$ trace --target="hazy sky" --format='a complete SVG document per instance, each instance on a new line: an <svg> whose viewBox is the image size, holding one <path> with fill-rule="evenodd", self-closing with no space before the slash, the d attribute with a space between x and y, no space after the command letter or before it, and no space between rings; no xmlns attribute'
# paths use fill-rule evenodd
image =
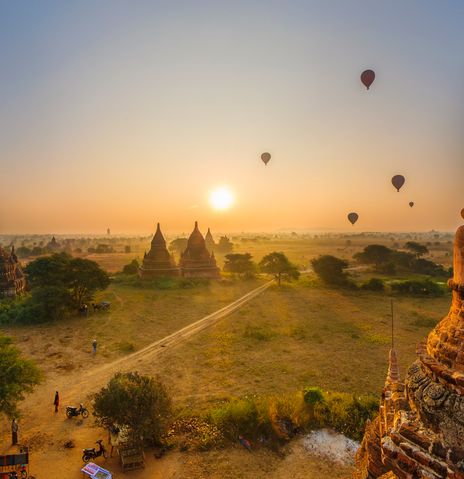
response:
<svg viewBox="0 0 464 479"><path fill-rule="evenodd" d="M165 231L190 231L194 220L220 231L267 230L281 228L347 229L346 213L357 210L361 218L353 230L408 230L453 229L460 221L459 213L464 204L464 1L409 0L196 1L14 1L0 0L0 232L104 233L109 226L114 233L149 233L160 220ZM235 206L224 212L213 211L207 201L210 190L225 184L236 194ZM374 69L378 77L368 92L360 85L359 74L366 68ZM392 174L404 174L408 182L398 194L389 183ZM274 156L266 168L258 157L265 150Z"/></svg>

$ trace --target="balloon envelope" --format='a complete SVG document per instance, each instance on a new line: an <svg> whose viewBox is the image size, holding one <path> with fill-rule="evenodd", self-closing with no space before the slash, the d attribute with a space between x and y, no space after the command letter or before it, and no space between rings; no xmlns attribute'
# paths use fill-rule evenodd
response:
<svg viewBox="0 0 464 479"><path fill-rule="evenodd" d="M362 83L366 86L367 90L371 86L375 78L375 72L372 70L365 70L361 75L361 79Z"/></svg>
<svg viewBox="0 0 464 479"><path fill-rule="evenodd" d="M414 206L414 202L409 202L409 206L412 208Z"/></svg>
<svg viewBox="0 0 464 479"><path fill-rule="evenodd" d="M270 153L266 152L265 152L261 154L261 159L265 164L266 166L269 161L270 161L271 157Z"/></svg>
<svg viewBox="0 0 464 479"><path fill-rule="evenodd" d="M391 181L393 185L397 190L399 192L401 188L404 184L405 183L405 179L404 176L400 175L394 175Z"/></svg>
<svg viewBox="0 0 464 479"><path fill-rule="evenodd" d="M347 215L348 219L353 226L357 221L359 217L358 213L352 212Z"/></svg>

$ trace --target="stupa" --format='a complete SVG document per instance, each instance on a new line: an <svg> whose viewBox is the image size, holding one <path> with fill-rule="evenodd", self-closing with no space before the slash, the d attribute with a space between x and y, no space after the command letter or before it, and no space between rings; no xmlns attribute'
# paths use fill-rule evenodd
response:
<svg viewBox="0 0 464 479"><path fill-rule="evenodd" d="M210 228L209 227L205 236L205 243L207 250L211 253L213 253L215 248L216 244L210 230Z"/></svg>
<svg viewBox="0 0 464 479"><path fill-rule="evenodd" d="M205 278L220 279L220 271L217 266L213 251L210 253L206 247L205 239L198 228L198 223L195 221L195 227L188 240L187 248L181 256L179 264L182 276L185 277Z"/></svg>
<svg viewBox="0 0 464 479"><path fill-rule="evenodd" d="M454 245L454 276L448 283L452 291L452 303L448 314L429 335L426 342L418 346L418 359L409 367L404 383L400 379L394 350L390 352L389 373L383 390L379 416L367 427L361 447L357 454L357 468L353 476L358 479L385 478L412 479L464 479L464 225L457 230Z"/></svg>
<svg viewBox="0 0 464 479"><path fill-rule="evenodd" d="M13 247L12 248L10 253L8 253L0 246L0 298L10 297L11 298L19 295L25 291L26 287L26 279Z"/></svg>
<svg viewBox="0 0 464 479"><path fill-rule="evenodd" d="M160 228L160 224L158 222L156 231L151 242L151 247L149 252L144 254L143 262L139 269L139 276L144 279L148 278L163 277L175 277L180 275L179 269L176 265L173 258L168 251L166 247L166 242Z"/></svg>

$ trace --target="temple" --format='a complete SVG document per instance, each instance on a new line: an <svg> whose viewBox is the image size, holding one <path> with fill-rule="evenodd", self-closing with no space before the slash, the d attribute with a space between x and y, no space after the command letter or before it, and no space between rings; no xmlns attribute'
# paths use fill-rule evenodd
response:
<svg viewBox="0 0 464 479"><path fill-rule="evenodd" d="M156 231L151 242L151 247L149 252L144 254L143 262L139 269L139 276L142 278L169 277L175 277L180 275L180 272L173 259L166 247L166 242L161 231L159 222Z"/></svg>
<svg viewBox="0 0 464 479"><path fill-rule="evenodd" d="M464 225L457 230L454 246L454 274L448 284L452 291L452 304L448 314L429 335L426 342L418 346L418 358L409 368L404 382L400 379L395 350L390 351L388 376L383 390L379 416L367 426L361 447L357 454L357 468L352 477L359 479L387 478L408 479L464 479Z"/></svg>
<svg viewBox="0 0 464 479"><path fill-rule="evenodd" d="M179 264L182 276L190 278L194 277L218 279L220 276L220 271L217 266L213 251L210 253L207 248L205 240L198 228L198 223L195 221L195 227L188 240L187 248L181 256Z"/></svg>
<svg viewBox="0 0 464 479"><path fill-rule="evenodd" d="M55 237L56 236L53 236L46 246L47 249L53 252L55 252L59 250L61 246L57 241Z"/></svg>
<svg viewBox="0 0 464 479"><path fill-rule="evenodd" d="M0 298L12 298L17 296L24 292L26 288L26 279L13 247L12 248L10 253L8 253L0 246Z"/></svg>
<svg viewBox="0 0 464 479"><path fill-rule="evenodd" d="M216 244L210 230L210 228L209 227L205 236L205 243L206 247L209 252L209 253L213 253L215 248Z"/></svg>

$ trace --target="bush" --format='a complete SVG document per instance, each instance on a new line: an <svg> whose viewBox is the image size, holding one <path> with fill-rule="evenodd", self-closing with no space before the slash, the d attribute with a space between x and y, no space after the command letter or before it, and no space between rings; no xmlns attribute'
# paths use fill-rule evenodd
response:
<svg viewBox="0 0 464 479"><path fill-rule="evenodd" d="M362 283L361 289L371 291L383 291L385 288L384 282L381 279L377 278L371 278L370 280L363 284Z"/></svg>
<svg viewBox="0 0 464 479"><path fill-rule="evenodd" d="M390 284L393 291L401 295L420 296L438 297L444 294L443 288L438 284L428 279L424 280L413 280L397 282Z"/></svg>
<svg viewBox="0 0 464 479"><path fill-rule="evenodd" d="M315 423L319 427L330 427L352 439L359 441L364 434L365 424L368 419L373 419L377 413L379 405L377 399L371 396L362 396L358 398L344 393L324 393L324 401L315 405Z"/></svg>
<svg viewBox="0 0 464 479"><path fill-rule="evenodd" d="M373 419L377 413L379 404L377 399L371 396L362 396L358 398L344 393L322 392L320 388L314 387L307 387L300 393L275 397L247 397L229 401L211 411L208 415L207 420L220 429L225 436L234 441L241 435L251 439L264 438L276 441L287 440L300 430L329 427L355 440L360 440L363 435L367 419Z"/></svg>
<svg viewBox="0 0 464 479"><path fill-rule="evenodd" d="M164 386L158 379L133 373L116 373L106 387L102 388L94 397L94 414L99 424L108 427L114 424L127 427L136 441L140 438L151 444L158 443L165 432L167 427L167 421L171 412L171 401Z"/></svg>
<svg viewBox="0 0 464 479"><path fill-rule="evenodd" d="M139 263L136 258L128 264L123 267L122 273L128 275L134 275L138 273L139 269Z"/></svg>

